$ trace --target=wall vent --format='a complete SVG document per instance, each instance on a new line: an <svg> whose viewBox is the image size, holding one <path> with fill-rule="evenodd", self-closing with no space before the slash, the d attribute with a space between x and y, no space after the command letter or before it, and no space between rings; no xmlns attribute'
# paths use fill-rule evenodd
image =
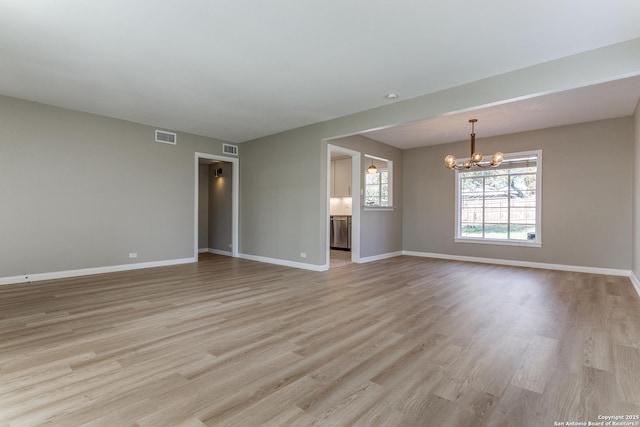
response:
<svg viewBox="0 0 640 427"><path fill-rule="evenodd" d="M223 143L222 148L223 153L226 154L237 156L238 154L238 146L234 145L226 144Z"/></svg>
<svg viewBox="0 0 640 427"><path fill-rule="evenodd" d="M155 133L155 141L161 143L176 145L177 141L177 137L176 133L169 132L160 130L156 130Z"/></svg>

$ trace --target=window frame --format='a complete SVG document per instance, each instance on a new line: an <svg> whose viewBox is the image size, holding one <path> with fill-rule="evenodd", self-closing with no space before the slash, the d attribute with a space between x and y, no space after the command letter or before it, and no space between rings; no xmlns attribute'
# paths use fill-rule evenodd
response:
<svg viewBox="0 0 640 427"><path fill-rule="evenodd" d="M454 242L459 243L475 243L495 245L538 247L542 247L542 236L541 232L542 216L542 150L533 150L531 151L517 152L505 154L505 163L524 157L536 157L536 219L535 230L536 236L535 240L498 239L482 237L474 237L462 236L461 211L461 175L465 174L467 170L455 170L455 221ZM463 161L468 159L459 159ZM479 171L477 169L472 172Z"/></svg>
<svg viewBox="0 0 640 427"><path fill-rule="evenodd" d="M387 205L373 206L367 205L367 191L368 183L367 185L366 175L368 175L367 167L370 165L367 161L363 162L364 176L365 174L363 185L364 183L363 204L363 210L394 210L393 201L393 161L388 159L383 158L367 154L363 154L365 158L385 162L387 165L386 169L381 169L377 173L380 177L380 172L383 170L387 171L388 200ZM377 185L381 188L381 182Z"/></svg>

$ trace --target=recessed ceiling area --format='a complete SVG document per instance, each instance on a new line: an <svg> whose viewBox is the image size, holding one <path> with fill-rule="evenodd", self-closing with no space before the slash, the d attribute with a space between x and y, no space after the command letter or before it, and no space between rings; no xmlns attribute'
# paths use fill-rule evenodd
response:
<svg viewBox="0 0 640 427"><path fill-rule="evenodd" d="M242 142L410 99L531 66L640 37L640 2L625 0L587 3L576 7L575 0L544 0L522 4L497 0L371 2L367 0L340 2L283 0L278 2L235 0L138 2L112 1L33 0L0 2L0 94L8 96L233 142ZM467 115L433 122L421 131L425 142L458 139L457 132L465 132ZM422 143L416 136L389 137L389 129L368 135L404 147ZM535 103L548 101L534 98L510 106L514 109L548 109ZM506 124L485 125L489 117L479 116L478 132L487 134ZM503 113L517 121L515 114L507 104L485 110L486 115ZM386 98L388 93L399 93L399 98ZM566 106L571 100L558 101Z"/></svg>
<svg viewBox="0 0 640 427"><path fill-rule="evenodd" d="M442 144L468 139L470 132L469 118L479 119L474 128L479 137L488 137L553 127L632 115L640 99L640 75L581 88L537 96L456 112L425 120L362 133L363 136L403 149Z"/></svg>

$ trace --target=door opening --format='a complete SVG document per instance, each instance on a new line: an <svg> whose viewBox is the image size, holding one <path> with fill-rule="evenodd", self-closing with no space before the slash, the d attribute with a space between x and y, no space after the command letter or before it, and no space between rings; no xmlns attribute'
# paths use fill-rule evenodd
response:
<svg viewBox="0 0 640 427"><path fill-rule="evenodd" d="M360 165L361 153L328 143L327 160L327 207L326 222L327 226L326 247L327 268L333 268L359 261L360 244Z"/></svg>
<svg viewBox="0 0 640 427"><path fill-rule="evenodd" d="M239 159L202 153L195 153L195 180L194 233L194 258L198 260L198 254L203 252L238 257L238 213Z"/></svg>

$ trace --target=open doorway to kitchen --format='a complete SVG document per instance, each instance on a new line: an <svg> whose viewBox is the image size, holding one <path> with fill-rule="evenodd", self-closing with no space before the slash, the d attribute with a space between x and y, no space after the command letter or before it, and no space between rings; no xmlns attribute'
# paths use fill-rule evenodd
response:
<svg viewBox="0 0 640 427"><path fill-rule="evenodd" d="M195 175L194 258L198 258L199 253L205 252L237 257L238 253L238 192L239 184L238 159L202 153L196 153L195 166Z"/></svg>
<svg viewBox="0 0 640 427"><path fill-rule="evenodd" d="M326 246L327 252L326 257L329 268L335 268L359 261L360 247L360 207L361 196L360 171L361 153L328 143L327 162L327 201L328 199L326 218L327 227Z"/></svg>

